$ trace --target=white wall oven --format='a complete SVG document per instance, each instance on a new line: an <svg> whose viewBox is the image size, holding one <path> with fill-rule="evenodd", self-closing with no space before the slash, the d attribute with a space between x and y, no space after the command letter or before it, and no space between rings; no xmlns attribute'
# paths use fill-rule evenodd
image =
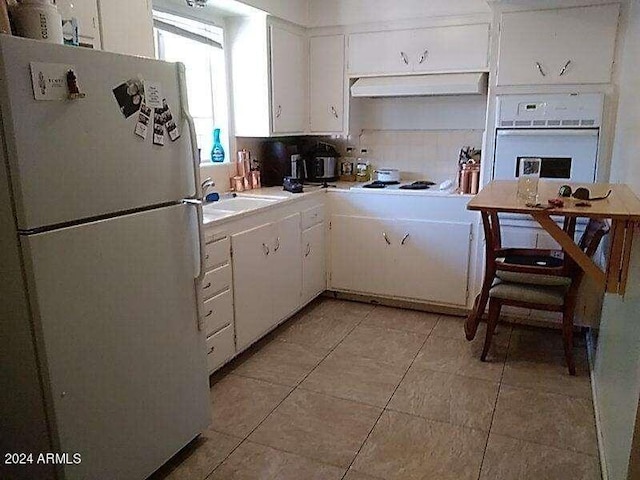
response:
<svg viewBox="0 0 640 480"><path fill-rule="evenodd" d="M593 183L596 178L598 162L598 146L603 108L603 94L548 94L546 95L509 95L499 96L497 102L496 141L493 175L494 179L517 179L521 159L534 157L541 159L541 178L562 182Z"/></svg>

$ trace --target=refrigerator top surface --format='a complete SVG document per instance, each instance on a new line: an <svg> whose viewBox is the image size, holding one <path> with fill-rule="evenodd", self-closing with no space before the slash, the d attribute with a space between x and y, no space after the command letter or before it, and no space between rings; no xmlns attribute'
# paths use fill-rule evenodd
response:
<svg viewBox="0 0 640 480"><path fill-rule="evenodd" d="M195 195L195 173L186 121L182 111L178 68L175 64L69 46L54 45L23 39L3 36L0 40L0 101L4 142L4 153L7 157L19 229L26 231L174 202ZM163 128L164 146L153 145L153 110L147 126L146 140L134 134L139 115L135 112L126 119L114 94L116 88L130 80L139 80L159 87L161 98L165 99L181 136L175 142L170 139L167 128ZM73 100L65 99L50 101L36 100L32 75L32 63L48 64L54 71L71 67L76 75L79 89L86 97Z"/></svg>

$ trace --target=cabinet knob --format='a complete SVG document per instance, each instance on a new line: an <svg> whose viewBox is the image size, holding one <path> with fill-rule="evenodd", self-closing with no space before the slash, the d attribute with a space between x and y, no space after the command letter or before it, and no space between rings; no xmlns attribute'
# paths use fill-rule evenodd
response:
<svg viewBox="0 0 640 480"><path fill-rule="evenodd" d="M385 240L388 245L391 245L391 242L388 237L386 233L387 232L383 232L383 234L382 234Z"/></svg>
<svg viewBox="0 0 640 480"><path fill-rule="evenodd" d="M560 72L559 71L559 76L563 76L566 73L569 66L569 65L573 62L569 59L562 68Z"/></svg>
<svg viewBox="0 0 640 480"><path fill-rule="evenodd" d="M278 105L276 112L276 118L280 118L282 113L282 106L280 105Z"/></svg>
<svg viewBox="0 0 640 480"><path fill-rule="evenodd" d="M405 52L401 51L400 54L401 57L403 62L406 64L404 65L409 65L409 60L407 54Z"/></svg>
<svg viewBox="0 0 640 480"><path fill-rule="evenodd" d="M331 109L331 112L336 119L340 118L339 117L337 110L335 107L336 106L331 106L330 111Z"/></svg>
<svg viewBox="0 0 640 480"><path fill-rule="evenodd" d="M421 64L427 59L429 52L427 48L419 58L418 63Z"/></svg>
<svg viewBox="0 0 640 480"><path fill-rule="evenodd" d="M541 75L541 76L546 77L546 73L544 71L542 66L540 62L536 62L535 64L537 69Z"/></svg>

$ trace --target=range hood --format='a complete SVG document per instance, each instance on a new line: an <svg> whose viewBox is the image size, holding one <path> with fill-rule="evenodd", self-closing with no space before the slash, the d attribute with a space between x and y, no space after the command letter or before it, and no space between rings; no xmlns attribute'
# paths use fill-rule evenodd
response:
<svg viewBox="0 0 640 480"><path fill-rule="evenodd" d="M454 74L437 74L402 76L395 76L360 78L351 86L351 96L356 97L388 97L421 96L460 95L474 94L478 95L487 93L487 73L456 73Z"/></svg>

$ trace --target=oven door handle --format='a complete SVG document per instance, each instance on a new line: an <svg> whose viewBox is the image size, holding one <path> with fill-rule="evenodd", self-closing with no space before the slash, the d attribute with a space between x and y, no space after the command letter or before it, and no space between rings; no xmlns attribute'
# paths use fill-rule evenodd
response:
<svg viewBox="0 0 640 480"><path fill-rule="evenodd" d="M565 129L559 128L555 129L551 128L545 129L530 130L510 129L501 129L497 130L497 136L501 137L506 136L520 136L524 137L547 136L585 136L594 137L598 136L599 132L598 128L572 129Z"/></svg>

